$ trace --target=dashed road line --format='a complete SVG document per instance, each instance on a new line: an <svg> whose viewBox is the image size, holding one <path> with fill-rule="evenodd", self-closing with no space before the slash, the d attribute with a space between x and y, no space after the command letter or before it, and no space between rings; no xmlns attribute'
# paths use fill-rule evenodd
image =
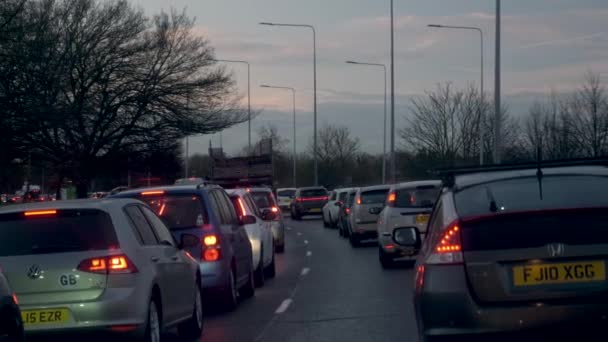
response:
<svg viewBox="0 0 608 342"><path fill-rule="evenodd" d="M309 243L308 240L304 240L304 244L308 244Z"/></svg>
<svg viewBox="0 0 608 342"><path fill-rule="evenodd" d="M290 227L286 227L287 230L292 230L292 228Z"/></svg>
<svg viewBox="0 0 608 342"><path fill-rule="evenodd" d="M275 313L276 314L281 314L285 312L289 307L292 302L292 299L285 299L276 310Z"/></svg>
<svg viewBox="0 0 608 342"><path fill-rule="evenodd" d="M303 234L301 232L297 232L297 235L300 236Z"/></svg>
<svg viewBox="0 0 608 342"><path fill-rule="evenodd" d="M310 268L303 268L301 272L301 276L305 276L306 275L310 272Z"/></svg>
<svg viewBox="0 0 608 342"><path fill-rule="evenodd" d="M311 251L307 251L306 254L307 257L309 257L313 254L312 253Z"/></svg>

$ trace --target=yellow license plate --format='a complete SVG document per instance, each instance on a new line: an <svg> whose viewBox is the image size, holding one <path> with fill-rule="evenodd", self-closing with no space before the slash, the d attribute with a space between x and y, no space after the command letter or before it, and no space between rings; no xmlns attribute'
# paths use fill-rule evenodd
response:
<svg viewBox="0 0 608 342"><path fill-rule="evenodd" d="M554 284L581 283L599 281L605 281L606 277L605 265L605 261L589 261L587 262L557 263L547 264L533 264L513 267L513 281L515 286L528 286Z"/></svg>
<svg viewBox="0 0 608 342"><path fill-rule="evenodd" d="M29 326L36 325L58 324L62 324L68 322L70 315L69 310L65 309L46 309L44 310L25 310L21 311L22 320L24 324Z"/></svg>
<svg viewBox="0 0 608 342"><path fill-rule="evenodd" d="M321 212L321 209L319 208L314 208L309 210L311 212Z"/></svg>
<svg viewBox="0 0 608 342"><path fill-rule="evenodd" d="M416 224L427 224L429 220L430 215L426 214L420 214L416 216Z"/></svg>

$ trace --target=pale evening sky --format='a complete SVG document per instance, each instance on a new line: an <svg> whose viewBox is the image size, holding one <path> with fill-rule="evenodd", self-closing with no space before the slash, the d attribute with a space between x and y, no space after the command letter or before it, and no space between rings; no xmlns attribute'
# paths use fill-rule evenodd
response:
<svg viewBox="0 0 608 342"><path fill-rule="evenodd" d="M277 126L281 135L292 140L291 94L283 91L259 88L260 83L297 88L298 152L304 151L312 134L312 34L308 29L261 26L257 23L263 21L313 25L317 28L319 125L326 123L348 125L361 140L362 150L379 153L382 148L383 78L381 68L353 66L343 63L349 60L389 64L389 0L132 0L151 14L172 8L185 9L189 15L195 17L198 30L207 36L215 48L217 59L241 59L251 62L252 107L263 112L254 120L252 132L255 141L257 128L270 122ZM503 0L502 84L504 100L515 115L522 115L532 100L551 90L567 91L578 87L587 71L591 70L607 76L602 79L608 80L608 3L604 0ZM403 116L407 114L409 97L421 94L441 82L451 81L458 87L471 82L479 84L479 38L475 32L426 28L427 23L482 27L485 35L485 90L491 96L494 80L494 0L395 0L396 92L396 111L397 125L403 125ZM237 151L247 144L247 125L243 124L223 132L224 149L230 154ZM219 135L191 138L191 153L205 153L210 139L218 146ZM246 66L230 65L242 94L246 95Z"/></svg>

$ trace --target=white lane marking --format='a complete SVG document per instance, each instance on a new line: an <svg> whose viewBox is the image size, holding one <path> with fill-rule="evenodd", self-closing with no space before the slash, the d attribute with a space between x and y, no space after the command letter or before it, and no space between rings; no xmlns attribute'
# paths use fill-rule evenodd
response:
<svg viewBox="0 0 608 342"><path fill-rule="evenodd" d="M312 253L311 251L307 251L306 254L307 257L309 257L313 254Z"/></svg>
<svg viewBox="0 0 608 342"><path fill-rule="evenodd" d="M308 244L309 243L308 240L304 240L304 244Z"/></svg>
<svg viewBox="0 0 608 342"><path fill-rule="evenodd" d="M301 232L297 232L297 235L300 236L303 234Z"/></svg>
<svg viewBox="0 0 608 342"><path fill-rule="evenodd" d="M303 268L301 272L301 276L305 276L306 275L310 272L310 268Z"/></svg>
<svg viewBox="0 0 608 342"><path fill-rule="evenodd" d="M292 302L292 299L285 299L277 309L276 308L275 314L281 314L285 312L288 308Z"/></svg>
<svg viewBox="0 0 608 342"><path fill-rule="evenodd" d="M292 228L290 227L286 227L287 230L292 230Z"/></svg>

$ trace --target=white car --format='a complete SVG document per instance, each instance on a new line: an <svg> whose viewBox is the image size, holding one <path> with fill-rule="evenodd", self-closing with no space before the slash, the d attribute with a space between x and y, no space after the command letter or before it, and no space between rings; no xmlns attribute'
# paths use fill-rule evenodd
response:
<svg viewBox="0 0 608 342"><path fill-rule="evenodd" d="M337 227L337 224L340 218L340 210L341 206L346 200L349 192L353 188L341 188L333 191L328 201L325 205L322 210L323 214L323 221L324 227Z"/></svg>
<svg viewBox="0 0 608 342"><path fill-rule="evenodd" d="M279 208L284 212L289 212L291 202L295 195L297 189L295 188L280 188L276 190L276 196L278 203Z"/></svg>
<svg viewBox="0 0 608 342"><path fill-rule="evenodd" d="M408 182L393 185L390 189L385 206L380 213L377 226L378 232L379 258L381 265L385 268L390 267L396 259L414 261L417 255L414 249L401 247L393 241L394 230L398 228L411 227L415 227L420 234L422 239L426 236L427 224L435 202L438 197L441 186L441 181L435 180L425 181Z"/></svg>
<svg viewBox="0 0 608 342"><path fill-rule="evenodd" d="M263 286L265 282L265 278L273 278L275 275L275 253L274 240L270 222L264 220L264 216L255 203L250 194L246 189L235 189L231 190L226 190L238 215L241 216L252 216L256 218L255 222L244 226L251 244L253 263L255 269L254 274L255 285L259 287Z"/></svg>

